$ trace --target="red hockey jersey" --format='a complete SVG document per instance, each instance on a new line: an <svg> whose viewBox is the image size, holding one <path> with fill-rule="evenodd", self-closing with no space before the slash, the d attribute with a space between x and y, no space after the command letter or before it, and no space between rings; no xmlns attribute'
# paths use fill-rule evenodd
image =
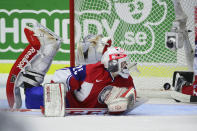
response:
<svg viewBox="0 0 197 131"><path fill-rule="evenodd" d="M74 108L104 108L107 106L106 105L99 102L99 95L101 92L105 87L110 85L120 87L125 87L129 88L132 87L134 88L133 80L130 75L127 79L120 77L122 76L116 76L114 79L111 75L111 73L106 70L101 62L97 62L99 63L73 67L75 68L69 68L72 74L69 80L67 85L69 85L69 91L67 94L67 107Z"/></svg>

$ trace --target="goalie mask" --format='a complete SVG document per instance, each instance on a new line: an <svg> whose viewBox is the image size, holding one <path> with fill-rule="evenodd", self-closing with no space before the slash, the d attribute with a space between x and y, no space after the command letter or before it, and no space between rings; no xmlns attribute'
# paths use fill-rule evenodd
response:
<svg viewBox="0 0 197 131"><path fill-rule="evenodd" d="M127 65L128 67L128 62L127 64L128 59L127 55L122 48L118 47L112 47L108 48L106 52L104 54L101 59L101 63L105 65L103 66L110 72L118 74L124 78L128 78L129 74L129 71Z"/></svg>

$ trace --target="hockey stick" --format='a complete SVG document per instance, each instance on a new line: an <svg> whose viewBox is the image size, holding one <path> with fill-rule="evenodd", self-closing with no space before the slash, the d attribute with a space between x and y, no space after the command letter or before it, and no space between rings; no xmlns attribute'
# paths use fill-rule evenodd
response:
<svg viewBox="0 0 197 131"><path fill-rule="evenodd" d="M106 108L66 108L65 111L67 115L101 115L106 114L108 113L108 109ZM0 111L9 112L42 112L42 110L40 109L0 109Z"/></svg>

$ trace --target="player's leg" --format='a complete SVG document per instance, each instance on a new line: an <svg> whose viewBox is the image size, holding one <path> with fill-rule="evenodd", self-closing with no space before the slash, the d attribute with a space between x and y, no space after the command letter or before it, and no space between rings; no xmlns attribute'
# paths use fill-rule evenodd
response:
<svg viewBox="0 0 197 131"><path fill-rule="evenodd" d="M193 72L177 72L174 74L176 74L174 78L175 79L173 84L174 86L174 91L172 91L171 96L178 102L197 102L197 87L196 89L197 83L197 76L195 76L195 79L193 83Z"/></svg>
<svg viewBox="0 0 197 131"><path fill-rule="evenodd" d="M29 27L25 28L25 34L30 44L29 44L16 61L11 70L7 81L7 85L6 87L8 102L11 108L20 108L22 104L21 96L19 87L22 87L28 90L27 88L38 87L40 86L44 79L44 77L49 68L54 57L60 46L61 40L60 38L51 31L39 24L36 24L33 29Z"/></svg>
<svg viewBox="0 0 197 131"><path fill-rule="evenodd" d="M25 104L27 108L32 109L38 109L41 107L39 106L44 106L44 98L43 93L44 95L44 88L46 87L40 86L33 86L26 82L24 82L25 94ZM64 85L64 94L70 90L70 85L71 73L69 69L67 68L63 68L58 70L54 73L54 74L52 78L51 83L63 83ZM52 93L56 91L54 88L57 88L57 90L60 90L56 87L54 85L53 90L49 92ZM51 86L50 86L48 90L50 90ZM55 97L58 98L58 97L59 96Z"/></svg>
<svg viewBox="0 0 197 131"><path fill-rule="evenodd" d="M197 102L197 71L197 35L195 38L195 51L193 63L193 68L194 72L175 72L174 74L173 81L173 85L176 92L172 92L171 96L176 100L178 101L187 102ZM193 77L194 75L194 79L193 81ZM180 93L175 93L178 92Z"/></svg>
<svg viewBox="0 0 197 131"><path fill-rule="evenodd" d="M182 92L182 87L191 85L193 81L193 72L187 72L181 71L178 71L174 72L173 80L173 84L172 84L174 88L174 90L179 91L177 92Z"/></svg>
<svg viewBox="0 0 197 131"><path fill-rule="evenodd" d="M25 89L25 105L27 109L39 109L41 108L39 107L44 105L44 98L43 94L44 92L44 88L41 86L36 86L38 87L33 87L29 88L29 87Z"/></svg>

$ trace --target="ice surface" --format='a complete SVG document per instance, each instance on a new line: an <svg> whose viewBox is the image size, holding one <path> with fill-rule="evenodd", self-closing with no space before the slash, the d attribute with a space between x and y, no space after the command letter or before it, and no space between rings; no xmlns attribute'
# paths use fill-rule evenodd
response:
<svg viewBox="0 0 197 131"><path fill-rule="evenodd" d="M191 104L177 103L170 99L165 99L151 98L144 104L138 107L125 116L111 116L107 115L103 116L99 115L80 115L61 117L45 117L39 112L0 112L0 130L5 131L28 131L63 131L63 130L70 131L197 131L197 104ZM5 92L5 88L0 87L0 108L8 108L8 104L6 98Z"/></svg>

